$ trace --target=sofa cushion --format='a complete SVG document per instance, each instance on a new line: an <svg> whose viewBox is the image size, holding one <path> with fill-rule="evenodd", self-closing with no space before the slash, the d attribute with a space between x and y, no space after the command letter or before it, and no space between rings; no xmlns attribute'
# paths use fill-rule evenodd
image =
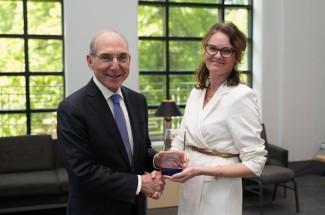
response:
<svg viewBox="0 0 325 215"><path fill-rule="evenodd" d="M50 135L26 135L24 136L2 137L0 139L0 173L24 172L29 171L43 170L54 169L54 160L52 139Z"/></svg>
<svg viewBox="0 0 325 215"><path fill-rule="evenodd" d="M22 172L18 173L0 173L0 197L15 196L31 195L46 194L60 194L61 190L61 184L58 178L57 174L55 170L47 170L43 171Z"/></svg>
<svg viewBox="0 0 325 215"><path fill-rule="evenodd" d="M62 167L56 169L59 180L61 184L61 192L66 193L68 192L68 175L66 169Z"/></svg>
<svg viewBox="0 0 325 215"><path fill-rule="evenodd" d="M57 141L57 139L53 139L52 141L53 145L54 157L54 163L56 168L64 167L61 155Z"/></svg>

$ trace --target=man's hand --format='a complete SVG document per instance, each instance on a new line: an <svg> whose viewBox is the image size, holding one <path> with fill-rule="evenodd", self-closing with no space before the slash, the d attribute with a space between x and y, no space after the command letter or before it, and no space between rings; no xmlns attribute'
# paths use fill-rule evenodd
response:
<svg viewBox="0 0 325 215"><path fill-rule="evenodd" d="M154 171L150 174L141 175L142 186L141 187L141 192L146 196L155 199L159 199L162 194L164 189L165 181L164 177L159 172L155 171Z"/></svg>

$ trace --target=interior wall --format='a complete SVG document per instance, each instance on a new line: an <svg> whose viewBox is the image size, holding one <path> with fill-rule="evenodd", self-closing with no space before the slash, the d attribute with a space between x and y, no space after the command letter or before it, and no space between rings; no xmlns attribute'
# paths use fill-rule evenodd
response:
<svg viewBox="0 0 325 215"><path fill-rule="evenodd" d="M82 87L90 80L93 75L93 71L88 68L86 58L86 54L88 53L90 41L95 33L105 28L112 28L126 37L128 41L131 58L131 65L130 74L124 85L137 91L138 89L138 56L137 9L137 1L121 0L116 1L94 0L64 0L64 15L65 37L65 62L66 84L66 95L68 95Z"/></svg>
<svg viewBox="0 0 325 215"><path fill-rule="evenodd" d="M325 141L325 100L322 94L325 90L325 73L323 64L325 45L325 33L324 16L325 1L321 0L254 0L254 61L253 65L254 73L254 80L253 87L258 94L261 108L263 121L266 125L268 140L274 144L281 146L289 150L289 161L311 160L319 148L319 141ZM92 72L88 67L86 61L86 55L91 37L100 29L108 27L114 28L125 36L129 42L130 52L132 56L130 76L124 84L133 89L138 90L137 2L126 0L111 1L97 0L64 0L65 14L65 50L66 94L68 95L86 84L90 79Z"/></svg>
<svg viewBox="0 0 325 215"><path fill-rule="evenodd" d="M254 22L254 41L256 37L258 40L254 42L254 78L257 73L254 85L258 91L261 103L263 121L266 125L269 142L283 147L289 150L289 160L294 161L311 160L319 150L320 141L325 141L325 99L322 95L325 90L325 73L323 63L324 59L325 37L324 13L325 1L319 0L312 0L308 1L300 0L277 0L265 1L254 1L255 5Z"/></svg>

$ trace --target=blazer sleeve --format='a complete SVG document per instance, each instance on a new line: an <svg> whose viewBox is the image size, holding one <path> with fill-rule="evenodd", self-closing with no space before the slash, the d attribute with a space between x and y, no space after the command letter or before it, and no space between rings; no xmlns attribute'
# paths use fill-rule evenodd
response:
<svg viewBox="0 0 325 215"><path fill-rule="evenodd" d="M243 92L238 94L236 98L234 98L230 117L228 119L228 123L229 129L232 134L234 141L236 145L240 150L240 158L243 164L247 166L255 175L259 176L263 170L266 160L267 151L265 149L264 140L260 137L260 133L262 129L261 124L260 117L260 113L256 95L253 91L249 89L250 90L242 90Z"/></svg>

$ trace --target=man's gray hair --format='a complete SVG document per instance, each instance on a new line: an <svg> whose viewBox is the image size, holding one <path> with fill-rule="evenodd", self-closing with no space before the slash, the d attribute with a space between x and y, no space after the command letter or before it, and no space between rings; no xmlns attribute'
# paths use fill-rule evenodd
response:
<svg viewBox="0 0 325 215"><path fill-rule="evenodd" d="M89 49L89 53L92 57L96 56L96 52L97 48L96 46L96 42L99 36L104 35L102 34L110 33L118 35L124 40L127 46L128 49L128 43L126 39L123 35L112 29L108 28L106 29L104 29L96 33L93 37L90 43Z"/></svg>

